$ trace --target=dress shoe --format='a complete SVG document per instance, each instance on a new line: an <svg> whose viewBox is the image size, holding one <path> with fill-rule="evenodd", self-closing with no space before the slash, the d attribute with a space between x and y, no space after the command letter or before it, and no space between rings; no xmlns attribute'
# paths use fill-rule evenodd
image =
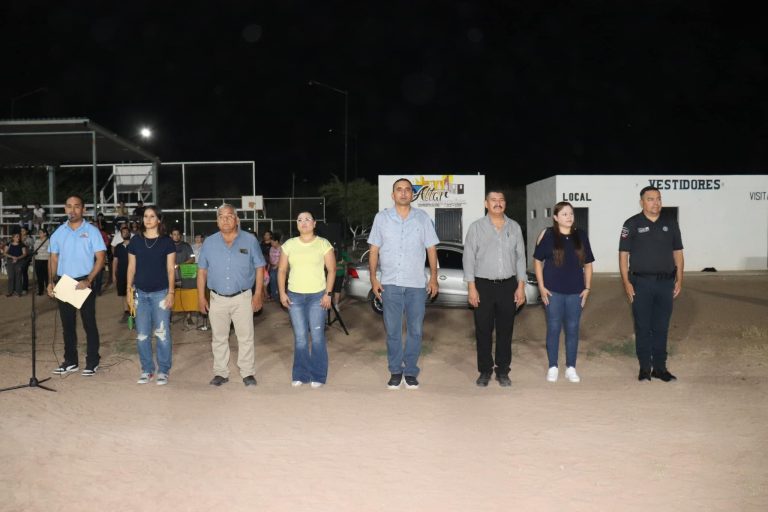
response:
<svg viewBox="0 0 768 512"><path fill-rule="evenodd" d="M210 381L210 385L216 386L220 386L230 380L226 377L224 377L217 375Z"/></svg>
<svg viewBox="0 0 768 512"><path fill-rule="evenodd" d="M660 370L654 369L651 373L651 377L661 380L665 382L669 382L678 379L665 368Z"/></svg>
<svg viewBox="0 0 768 512"><path fill-rule="evenodd" d="M496 379L501 387L511 387L512 383L511 380L507 374L498 374L497 376L496 374Z"/></svg>
<svg viewBox="0 0 768 512"><path fill-rule="evenodd" d="M243 382L246 387L252 386L256 386L257 382L254 376L251 375L244 378L243 377Z"/></svg>
<svg viewBox="0 0 768 512"><path fill-rule="evenodd" d="M480 387L487 387L491 378L491 373L489 372L482 372L479 376L476 381L476 385Z"/></svg>
<svg viewBox="0 0 768 512"><path fill-rule="evenodd" d="M641 368L639 372L638 379L640 381L646 380L650 381L651 379L651 370L649 369L645 369Z"/></svg>

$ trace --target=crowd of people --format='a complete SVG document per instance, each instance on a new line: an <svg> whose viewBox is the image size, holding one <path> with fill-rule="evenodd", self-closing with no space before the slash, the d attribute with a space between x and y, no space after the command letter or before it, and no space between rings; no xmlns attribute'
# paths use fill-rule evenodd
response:
<svg viewBox="0 0 768 512"><path fill-rule="evenodd" d="M237 364L244 386L256 386L254 313L261 310L265 301L274 300L287 310L293 330L294 350L291 386L323 387L328 380L329 362L325 335L327 311L336 304L348 255L317 233L313 212L301 211L296 218L298 235L282 242L279 233L264 232L261 239L240 228L237 208L226 203L217 209L217 232L208 238L195 236L194 246L186 243L176 227L167 237L160 209L142 205L136 233L127 218L110 242L98 217L90 224L83 219L84 200L74 194L66 199L67 220L49 238L43 228L34 247L24 226L2 250L9 271L9 294L24 293L23 262L37 248L35 263L39 292L45 288L53 299L55 282L65 274L75 279L77 288L98 291L103 267L111 261L110 277L123 301L123 319L135 311L137 346L140 362L139 384L168 384L172 364L171 314L177 288L185 281L178 265L193 262L198 266L194 284L197 294L197 310L210 318L213 379L209 383L218 387L230 381L230 326L234 327L238 348ZM409 179L397 179L392 186L393 206L376 214L368 239L371 289L382 302L390 389L417 389L426 301L438 293L436 228L426 212L412 206L414 191ZM468 305L473 308L479 388L488 386L493 376L501 387L511 387L512 341L516 310L525 303L526 259L521 225L506 216L506 198L501 190L489 190L483 203L488 214L470 225L464 245L463 267L468 289ZM669 382L677 379L667 368L667 339L673 301L681 292L684 266L682 238L676 220L661 216L661 192L651 185L640 190L640 213L626 220L619 235L620 275L633 312L640 381L656 379ZM558 381L560 334L565 333L565 379L575 384L581 380L576 370L581 316L591 294L593 256L587 233L577 228L572 204L562 201L554 206L551 226L538 235L533 256L535 272L546 315L547 382ZM77 308L58 300L64 335L64 360L54 373L65 374L79 371L75 324ZM99 335L95 317L95 293L91 293L79 309L87 339L85 377L96 374L99 363ZM430 272L424 273L425 254Z"/></svg>

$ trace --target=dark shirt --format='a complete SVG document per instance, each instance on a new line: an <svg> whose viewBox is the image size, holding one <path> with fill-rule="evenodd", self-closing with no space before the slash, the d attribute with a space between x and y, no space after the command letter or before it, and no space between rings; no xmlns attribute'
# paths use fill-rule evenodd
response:
<svg viewBox="0 0 768 512"><path fill-rule="evenodd" d="M543 273L544 285L549 291L564 294L579 294L585 289L583 267L580 263L575 248L573 236L562 235L564 256L561 266L556 266L554 260L554 244L555 240L552 228L548 228L541 240L535 249L534 258L544 263ZM584 231L576 229L575 232L581 242L584 253L584 264L593 262L594 258L587 235Z"/></svg>
<svg viewBox="0 0 768 512"><path fill-rule="evenodd" d="M634 273L647 274L671 274L675 272L675 266L673 251L682 250L683 246L679 226L676 220L670 217L661 216L654 222L648 219L642 212L626 220L622 228L619 246L619 252L630 252L630 271Z"/></svg>
<svg viewBox="0 0 768 512"><path fill-rule="evenodd" d="M114 247L114 256L117 260L116 274L118 281L124 282L127 280L128 252L127 245L121 243Z"/></svg>
<svg viewBox="0 0 768 512"><path fill-rule="evenodd" d="M175 247L173 241L167 236L151 239L145 239L143 235L132 237L128 247L128 252L136 257L136 267L134 281L134 287L145 292L153 292L168 289L167 254L175 254Z"/></svg>
<svg viewBox="0 0 768 512"><path fill-rule="evenodd" d="M23 253L23 249L24 245L20 243L18 245L10 244L7 246L6 251L6 255L9 256L20 257Z"/></svg>

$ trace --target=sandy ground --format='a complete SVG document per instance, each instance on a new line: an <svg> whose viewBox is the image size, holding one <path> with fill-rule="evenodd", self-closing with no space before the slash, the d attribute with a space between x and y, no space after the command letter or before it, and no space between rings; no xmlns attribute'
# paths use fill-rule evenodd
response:
<svg viewBox="0 0 768 512"><path fill-rule="evenodd" d="M318 390L291 387L292 337L287 315L271 302L256 320L257 388L244 388L233 362L231 382L219 388L211 387L210 333L185 329L180 316L173 327L174 363L169 386L135 385L139 370L132 332L115 320L121 308L112 289L97 304L102 340L102 370L94 379L73 375L48 381L57 393L27 388L0 394L0 511L140 510L206 511L210 510L461 511L475 510L572 511L768 511L768 273L689 275L672 319L670 369L680 378L677 383L637 382L630 313L615 276L598 276L583 320L579 364L582 383L545 383L544 315L540 307L529 307L516 321L511 389L477 388L471 311L428 309L420 390L388 390L382 321L364 304L352 303L342 311L351 333L346 337L335 324L328 330L331 367L328 386ZM0 308L0 387L26 383L31 375L29 298L1 298ZM53 302L39 301L38 376L47 378L64 351Z"/></svg>

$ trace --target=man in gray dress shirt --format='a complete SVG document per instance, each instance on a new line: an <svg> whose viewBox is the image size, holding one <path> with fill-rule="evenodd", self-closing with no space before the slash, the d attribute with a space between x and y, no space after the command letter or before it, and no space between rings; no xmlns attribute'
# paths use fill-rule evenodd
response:
<svg viewBox="0 0 768 512"><path fill-rule="evenodd" d="M511 343L516 309L525 303L526 262L523 236L519 224L505 215L506 202L503 192L492 190L486 194L485 205L487 215L471 224L466 237L463 258L464 278L468 285L468 302L474 309L478 370L480 374L476 382L479 387L486 387L495 368L496 379L502 387L510 387ZM495 366L492 350L494 325L496 329Z"/></svg>

